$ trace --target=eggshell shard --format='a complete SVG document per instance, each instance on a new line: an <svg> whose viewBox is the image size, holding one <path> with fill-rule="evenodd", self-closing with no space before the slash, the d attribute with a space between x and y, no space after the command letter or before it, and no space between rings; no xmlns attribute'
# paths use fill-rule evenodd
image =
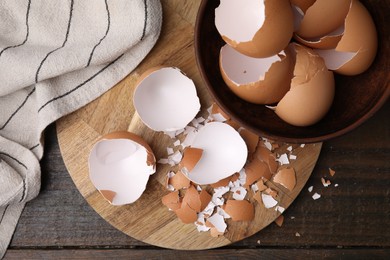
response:
<svg viewBox="0 0 390 260"><path fill-rule="evenodd" d="M179 197L179 192L177 191L173 191L175 192L171 192L166 195L162 197L162 203L169 208L169 209L174 211L181 208L181 201Z"/></svg>
<svg viewBox="0 0 390 260"><path fill-rule="evenodd" d="M180 163L181 168L182 166L182 171L186 173L187 173L193 170L193 169L202 157L203 151L202 149L190 147L186 147L184 151L183 152L183 158L181 162Z"/></svg>
<svg viewBox="0 0 390 260"><path fill-rule="evenodd" d="M368 11L364 6L364 5L357 0L352 0L351 7L345 21L345 29L344 34L334 50L316 50L319 55L324 58L325 62L329 69L333 70L338 73L345 75L356 75L362 73L370 67L375 58L378 44L376 28L371 16Z"/></svg>
<svg viewBox="0 0 390 260"><path fill-rule="evenodd" d="M322 37L330 33L335 30L341 25L343 24L349 10L351 4L351 0L318 0L308 8L302 20L301 20L299 29L295 32L302 38L307 39Z"/></svg>
<svg viewBox="0 0 390 260"><path fill-rule="evenodd" d="M294 38L299 42L303 44L308 47L310 47L316 49L334 49L342 38L344 31L344 26L342 26L330 34L327 35L322 37L314 38L307 40L303 38L296 34L294 34Z"/></svg>
<svg viewBox="0 0 390 260"><path fill-rule="evenodd" d="M287 46L291 38L293 31L293 14L289 0L277 0L269 1L247 0L243 1L227 0L222 0L219 5L215 10L215 24L220 34L225 41L234 48L241 53L253 57L268 57L277 54Z"/></svg>
<svg viewBox="0 0 390 260"><path fill-rule="evenodd" d="M274 175L273 181L282 185L289 190L292 191L296 185L296 176L295 172L293 168L286 168L279 170L275 176Z"/></svg>
<svg viewBox="0 0 390 260"><path fill-rule="evenodd" d="M219 64L223 80L234 93L241 98L249 102L257 104L271 104L279 101L289 89L291 79L293 71L293 62L290 56L290 51L287 49L277 55L265 58L255 58L249 57L238 52L229 45L226 45L221 48Z"/></svg>
<svg viewBox="0 0 390 260"><path fill-rule="evenodd" d="M212 122L207 124L199 130L193 141L192 146L194 148L202 149L203 153L201 158L192 170L187 173L183 172L191 181L200 185L215 183L241 170L245 163L247 158L247 148L245 142L238 133L230 126L226 124L218 122Z"/></svg>
<svg viewBox="0 0 390 260"><path fill-rule="evenodd" d="M323 59L310 49L294 43L293 47L296 52L296 64L294 70L294 78L292 79L291 88L281 100L276 107L275 113L283 120L291 125L300 126L306 126L311 125L319 121L328 111L333 101L334 95L334 80L333 73L327 69L323 60Z"/></svg>
<svg viewBox="0 0 390 260"><path fill-rule="evenodd" d="M103 136L94 146L91 151L89 158L89 176L93 184L105 198L113 205L122 205L132 203L140 197L145 189L149 176L155 172L155 158L151 149L147 143L140 137L134 134L127 132L116 132Z"/></svg>
<svg viewBox="0 0 390 260"><path fill-rule="evenodd" d="M249 221L253 220L254 216L254 210L253 203L252 205L249 201L243 200L227 200L226 204L222 207L225 212L230 215L233 221Z"/></svg>
<svg viewBox="0 0 390 260"><path fill-rule="evenodd" d="M141 76L134 93L133 103L142 121L150 128L156 131L175 131L184 128L196 115L200 109L200 104L193 81L186 76L178 68L163 68L159 67L147 71Z"/></svg>

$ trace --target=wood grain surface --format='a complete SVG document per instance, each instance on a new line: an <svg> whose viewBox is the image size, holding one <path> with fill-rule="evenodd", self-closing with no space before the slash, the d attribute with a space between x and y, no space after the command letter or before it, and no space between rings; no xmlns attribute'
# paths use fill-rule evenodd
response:
<svg viewBox="0 0 390 260"><path fill-rule="evenodd" d="M194 224L184 224L170 211L161 203L161 198L168 193L165 187L165 180L167 172L172 168L168 165L157 165L157 172L151 176L145 192L140 199L133 204L119 207L110 205L95 188L88 177L88 157L93 144L103 135L113 131L128 130L141 136L148 142L158 159L166 157L166 148L173 142L167 135L153 131L142 123L132 104L132 97L137 80L144 71L159 65L172 66L180 68L191 78L195 81L202 106L201 115L205 116L206 110L213 102L203 83L200 78L195 61L193 42L193 30L194 14L197 10L197 5L185 6L187 13L182 9L163 3L164 9L164 22L161 36L156 46L139 67L116 86L98 99L80 110L58 121L57 125L59 145L66 165L72 178L82 195L95 210L100 215L111 224L128 235L144 242L162 247L180 249L205 249L223 246L243 239L254 234L273 222L280 213L273 208L267 209L261 204L256 203L254 220L250 222L233 222L228 219L228 230L224 235L217 238L212 237L208 232L198 232ZM295 169L297 177L297 184L291 193L273 182L268 182L268 185L278 191L278 197L279 205L287 208L298 195L312 172L321 149L321 143L307 145L303 148L297 148L294 153L298 158L289 165ZM283 152L288 144L278 150Z"/></svg>

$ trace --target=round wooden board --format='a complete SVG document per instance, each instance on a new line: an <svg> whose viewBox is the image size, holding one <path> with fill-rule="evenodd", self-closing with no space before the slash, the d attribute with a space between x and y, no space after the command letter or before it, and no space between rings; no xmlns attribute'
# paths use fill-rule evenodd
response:
<svg viewBox="0 0 390 260"><path fill-rule="evenodd" d="M104 134L119 130L128 130L142 136L150 145L155 153L157 159L166 157L166 147L172 142L170 138L162 133L157 133L147 128L139 119L132 104L132 96L136 81L145 70L158 65L171 66L180 68L195 82L202 106L201 115L205 115L205 110L211 105L212 101L199 75L194 57L193 36L193 31L196 14L200 1L163 0L164 20L161 36L156 46L143 62L135 70L108 92L90 104L57 122L58 141L65 164L76 186L82 195L98 214L115 227L130 236L147 243L161 247L188 250L206 249L224 246L243 239L259 231L275 220L280 213L273 208L267 209L262 205L255 203L255 219L250 222L232 222L228 220L228 230L224 235L217 238L211 237L209 232L198 232L194 224L182 224L173 212L169 211L161 202L161 197L169 192L165 189L165 180L166 174L171 168L167 165L157 164L157 172L151 176L145 192L140 199L133 204L119 207L110 205L95 188L89 179L87 162L90 150L95 142ZM296 170L297 184L293 191L288 191L279 185L271 182L266 184L278 191L279 205L287 208L297 196L304 186L314 167L320 152L322 144L318 143L299 147L293 151L298 160L291 161L291 165ZM280 149L286 149L286 145Z"/></svg>

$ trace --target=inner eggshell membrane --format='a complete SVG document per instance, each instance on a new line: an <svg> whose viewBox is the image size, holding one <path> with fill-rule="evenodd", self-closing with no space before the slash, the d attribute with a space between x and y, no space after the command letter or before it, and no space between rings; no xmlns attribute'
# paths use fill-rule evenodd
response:
<svg viewBox="0 0 390 260"><path fill-rule="evenodd" d="M290 80L292 76L293 68L292 61L288 52L283 51L277 55L265 58L255 58L244 55L234 49L230 45L226 44L221 48L220 55L220 68L223 79L230 89L239 97L249 102L257 104L271 104L279 101L289 89L290 84Z"/></svg>
<svg viewBox="0 0 390 260"><path fill-rule="evenodd" d="M243 0L239 1L235 0L221 0L219 7L215 9L215 22L217 29L221 35L225 36L237 42L244 42L251 41L256 33L261 28L263 24L265 19L264 7L264 1L252 0Z"/></svg>
<svg viewBox="0 0 390 260"><path fill-rule="evenodd" d="M241 170L246 162L248 153L246 144L237 131L229 125L219 122L209 123L199 130L191 146L203 150L201 158L192 170L188 172L183 172L189 179L195 183L202 185L215 183Z"/></svg>
<svg viewBox="0 0 390 260"><path fill-rule="evenodd" d="M193 81L183 74L179 69L173 68L160 68L151 72L146 72L147 75L142 75L143 80L138 85L135 91L133 101L135 107L141 119L147 126L156 131L174 131L184 128L196 115L200 109L200 104Z"/></svg>

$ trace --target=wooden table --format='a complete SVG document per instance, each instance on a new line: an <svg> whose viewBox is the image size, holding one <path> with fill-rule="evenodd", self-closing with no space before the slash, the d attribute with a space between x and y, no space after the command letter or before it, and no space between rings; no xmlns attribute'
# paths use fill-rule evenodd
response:
<svg viewBox="0 0 390 260"><path fill-rule="evenodd" d="M213 250L189 252L163 249L145 244L125 235L108 224L93 211L76 189L62 161L54 125L49 127L46 134L45 156L42 161L42 187L40 195L34 200L28 203L21 217L6 257L19 259L32 258L47 258L51 259L64 257L75 258L124 258L139 259L188 257L190 255L200 258L226 259L226 256L252 258L293 258L314 257L347 258L351 257L366 259L375 257L389 259L390 253L390 102L388 102L374 117L354 131L344 136L324 143L318 163L306 186L290 208L284 213L285 221L282 227L272 224L252 237L223 248ZM322 176L329 176L328 166L335 170L336 174L330 179L332 183L331 187L323 187L320 180ZM314 190L323 196L315 202L306 188L314 185Z"/></svg>

